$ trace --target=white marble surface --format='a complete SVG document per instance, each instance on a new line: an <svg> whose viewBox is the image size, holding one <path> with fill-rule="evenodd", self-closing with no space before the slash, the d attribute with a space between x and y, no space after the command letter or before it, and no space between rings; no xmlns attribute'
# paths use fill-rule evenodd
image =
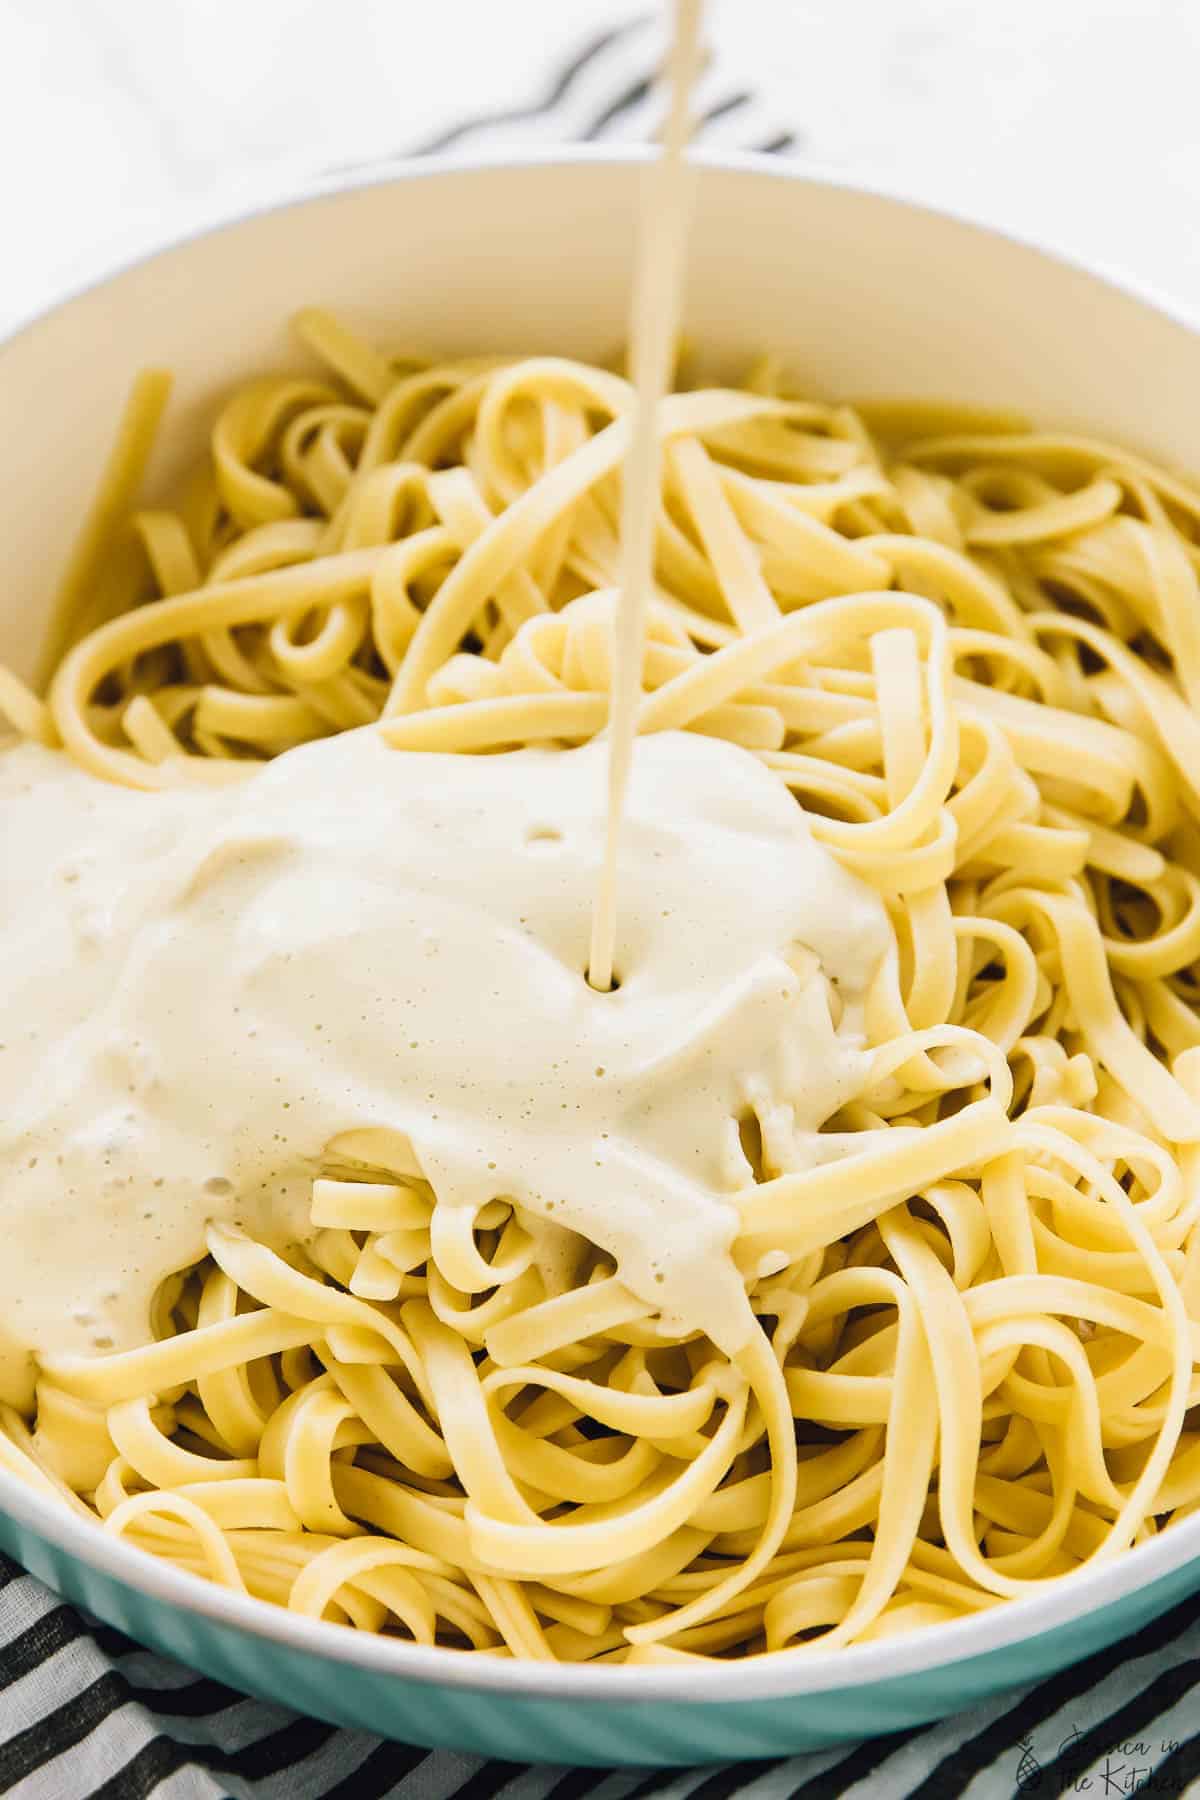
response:
<svg viewBox="0 0 1200 1800"><path fill-rule="evenodd" d="M168 0L0 0L0 156L5 171L0 329L121 255L211 214L240 189L271 190L312 171L398 152L465 114L533 99L576 43L599 24L644 13L654 0ZM1130 273L1200 308L1200 134L1195 99L1200 79L1200 8L1191 0L739 0L711 0L712 31L721 70L764 91L778 120L803 134L802 157L1010 227Z"/></svg>

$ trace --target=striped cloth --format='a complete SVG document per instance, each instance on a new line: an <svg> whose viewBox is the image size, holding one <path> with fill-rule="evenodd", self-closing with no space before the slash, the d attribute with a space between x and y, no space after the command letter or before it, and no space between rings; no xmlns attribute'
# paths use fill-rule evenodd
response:
<svg viewBox="0 0 1200 1800"><path fill-rule="evenodd" d="M429 1753L303 1718L230 1691L86 1619L0 1556L0 1792L28 1800L328 1800L628 1800L655 1793L669 1800L822 1800L836 1794L860 1800L989 1800L1028 1795L1200 1794L1200 1600L1183 1604L1131 1639L1041 1685L938 1724L851 1747L762 1765L644 1773L528 1768L440 1751ZM415 149L489 149L503 145L644 137L654 124L661 99L653 78L662 44L654 21L638 20L594 33L528 102L454 124ZM710 63L698 95L704 141L785 153L801 147L801 139L745 88Z"/></svg>

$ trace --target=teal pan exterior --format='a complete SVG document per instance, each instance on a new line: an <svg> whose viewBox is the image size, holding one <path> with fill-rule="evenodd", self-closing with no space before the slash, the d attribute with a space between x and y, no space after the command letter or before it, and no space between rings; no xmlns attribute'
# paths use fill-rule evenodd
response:
<svg viewBox="0 0 1200 1800"><path fill-rule="evenodd" d="M463 1657L451 1680L436 1681L404 1671L405 1647L395 1644L388 1669L372 1668L280 1641L272 1632L273 1609L256 1605L263 1622L257 1631L151 1595L85 1560L6 1513L0 1513L0 1545L60 1593L118 1630L232 1687L319 1718L424 1746L445 1746L518 1762L643 1767L779 1757L893 1732L954 1713L1003 1692L1045 1677L1138 1629L1200 1587L1200 1560L1193 1559L1102 1607L1044 1631L978 1654L954 1655L927 1668L878 1680L861 1679L861 1659L848 1652L846 1685L805 1692L804 1654L789 1658L797 1692L725 1701L697 1693L696 1698L596 1698L594 1681L587 1695L532 1693L515 1664L502 1665L516 1677L511 1686L477 1686ZM331 1647L354 1636L345 1627L317 1628ZM950 1647L949 1635L938 1632L944 1654ZM647 1688L655 1687L652 1670L644 1670Z"/></svg>

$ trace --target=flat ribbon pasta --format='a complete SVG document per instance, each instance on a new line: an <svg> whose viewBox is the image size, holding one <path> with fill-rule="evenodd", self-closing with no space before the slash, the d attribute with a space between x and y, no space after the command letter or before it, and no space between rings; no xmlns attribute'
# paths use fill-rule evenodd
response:
<svg viewBox="0 0 1200 1800"><path fill-rule="evenodd" d="M1200 1205L1200 489L1114 446L1028 431L1019 420L876 402L854 409L796 399L769 358L738 388L696 388L666 400L639 728L720 735L752 751L792 792L822 844L883 897L893 936L867 1000L868 1074L812 1146L784 1107L747 1095L734 1258L746 1293L745 1347L735 1355L663 1323L586 1240L568 1270L539 1257L536 1227L501 1195L471 1213L444 1210L403 1139L378 1127L342 1134L313 1178L310 1240L286 1255L213 1227L206 1260L160 1292L153 1343L117 1355L43 1359L35 1422L0 1414L3 1465L157 1556L310 1617L485 1654L649 1663L866 1642L973 1614L1147 1539L1199 1505ZM167 386L157 373L138 382L54 612L42 693L0 670L0 716L104 779L142 788L242 778L292 745L373 722L398 754L580 744L608 722L620 491L634 393L621 375L561 358L464 358L422 366L310 308L295 323L326 377L262 376L220 412L207 458L169 503L138 510L138 491Z"/></svg>

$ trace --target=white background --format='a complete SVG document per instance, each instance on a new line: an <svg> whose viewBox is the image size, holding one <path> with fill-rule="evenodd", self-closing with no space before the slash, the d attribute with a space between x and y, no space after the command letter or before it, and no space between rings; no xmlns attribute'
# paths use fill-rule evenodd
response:
<svg viewBox="0 0 1200 1800"><path fill-rule="evenodd" d="M651 0L37 0L0 0L0 149L3 262L0 329L120 254L212 212L239 184L282 185L304 172L401 151L464 114L534 100L556 67L596 25L653 9ZM1200 6L1193 0L711 0L711 31L723 70L761 90L781 123L803 133L802 157L951 205L1132 273L1200 307Z"/></svg>

